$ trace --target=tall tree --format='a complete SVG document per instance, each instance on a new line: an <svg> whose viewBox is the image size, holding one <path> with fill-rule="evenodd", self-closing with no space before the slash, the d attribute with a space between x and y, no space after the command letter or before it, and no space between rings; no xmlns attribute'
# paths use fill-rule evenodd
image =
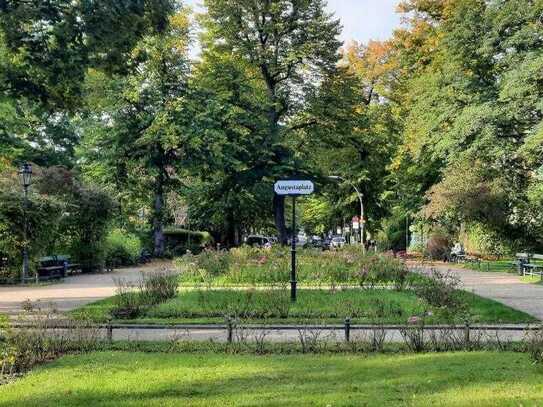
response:
<svg viewBox="0 0 543 407"><path fill-rule="evenodd" d="M175 0L107 0L103 1L35 0L24 1L14 0L0 1L0 107L6 120L0 126L1 154L8 155L14 159L31 160L43 165L74 165L74 150L79 142L79 133L74 123L78 119L84 96L82 87L89 69L97 69L110 74L125 74L129 68L130 53L135 45L143 36L163 31L167 25L168 17L174 11Z"/></svg>
<svg viewBox="0 0 543 407"><path fill-rule="evenodd" d="M111 89L119 92L115 100L111 99L113 106L104 106L105 111L97 112L88 128L85 144L88 151L82 153L87 160L83 161L88 170L102 174L107 173L101 167L111 168L117 183L134 192L131 196L146 197L151 208L154 254L161 258L165 251L164 227L165 217L165 196L180 180L176 165L189 158L187 141L190 118L186 101L189 97L188 81L190 69L188 57L189 39L189 17L182 9L170 18L167 28L158 34L145 36L132 51L133 70L129 75L110 82ZM93 158L99 162L97 166L92 164ZM95 150L101 153L89 157Z"/></svg>
<svg viewBox="0 0 543 407"><path fill-rule="evenodd" d="M267 183L262 180L265 170L262 161L262 144L266 141L267 131L266 109L267 103L266 88L257 70L246 61L225 51L220 45L209 43L204 39L206 44L201 61L196 67L191 81L192 87L202 101L198 105L198 113L194 115L192 127L197 137L205 140L206 151L200 151L200 157L193 157L196 162L186 189L187 199L190 204L192 218L198 220L192 224L213 232L218 242L227 247L239 245L242 232L254 227L261 227L271 213L267 208L267 202L271 201L272 192Z"/></svg>
<svg viewBox="0 0 543 407"><path fill-rule="evenodd" d="M534 160L531 152L540 148L538 136L542 118L540 100L542 90L540 81L541 53L541 25L539 17L543 11L542 3L525 0L489 1L475 0L458 0L443 2L436 0L409 0L402 3L402 10L409 13L411 26L395 35L394 42L401 71L406 73L396 88L402 101L401 115L404 119L402 133L403 143L396 158L392 174L398 189L407 187L416 194L407 192L403 200L412 201L414 210L428 203L425 213L432 216L433 220L457 231L470 223L478 223L477 230L487 230L490 235L507 236L509 241L528 247L541 243L536 231L541 219L531 203L537 195L540 161ZM490 216L494 209L481 213L481 207L500 209L501 216Z"/></svg>
<svg viewBox="0 0 543 407"><path fill-rule="evenodd" d="M134 46L142 36L155 32L163 31L174 8L174 0L121 0L89 1L52 0L48 1L32 0L28 1L12 0L5 0L0 3L0 30L1 36L6 45L6 53L3 67L8 80L3 90L17 96L25 96L48 105L70 109L74 107L80 95L81 84L89 67L102 68L110 72L126 71L128 56Z"/></svg>
<svg viewBox="0 0 543 407"><path fill-rule="evenodd" d="M293 121L304 105L305 97L326 73L335 66L338 56L340 25L325 9L325 1L319 0L204 0L208 11L205 26L217 41L222 41L231 53L245 60L258 69L267 89L267 136L262 145L261 163L267 163L267 176L271 178L295 173L293 153L285 149L284 140L292 135L295 130L313 125L313 121ZM286 243L287 237L284 215L284 198L275 195L274 202L275 221L281 243Z"/></svg>

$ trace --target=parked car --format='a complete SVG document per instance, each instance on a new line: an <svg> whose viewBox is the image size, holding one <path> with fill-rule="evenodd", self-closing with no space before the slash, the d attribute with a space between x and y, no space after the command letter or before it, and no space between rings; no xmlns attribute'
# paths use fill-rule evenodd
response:
<svg viewBox="0 0 543 407"><path fill-rule="evenodd" d="M308 243L308 240L306 235L304 234L299 234L297 237L296 242L297 246L301 247L305 247Z"/></svg>
<svg viewBox="0 0 543 407"><path fill-rule="evenodd" d="M323 248L323 239L318 236L312 236L311 239L310 246L314 248Z"/></svg>
<svg viewBox="0 0 543 407"><path fill-rule="evenodd" d="M273 242L272 238L263 236L255 235L251 236L248 236L245 243L250 246L252 247L265 248L271 248L273 244Z"/></svg>
<svg viewBox="0 0 543 407"><path fill-rule="evenodd" d="M331 248L331 245L332 239L327 237L328 238L323 239L322 243L322 247L321 245L323 251L332 249Z"/></svg>
<svg viewBox="0 0 543 407"><path fill-rule="evenodd" d="M338 249L344 247L346 244L346 239L342 236L336 236L331 239L331 248L336 249Z"/></svg>

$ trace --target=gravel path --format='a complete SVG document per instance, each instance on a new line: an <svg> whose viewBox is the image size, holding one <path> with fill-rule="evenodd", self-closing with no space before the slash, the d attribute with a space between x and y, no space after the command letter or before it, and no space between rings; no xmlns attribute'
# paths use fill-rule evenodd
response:
<svg viewBox="0 0 543 407"><path fill-rule="evenodd" d="M56 309L60 311L68 311L89 303L111 296L115 294L114 278L121 278L131 282L137 281L141 271L147 271L164 268L172 268L171 262L157 262L142 266L117 270L113 273L103 274L78 275L69 277L61 282L39 286L14 286L0 287L0 313L15 315L20 311L22 302L28 300L46 305L53 303ZM472 271L453 267L444 263L432 266L441 270L447 270L459 277L463 284L463 288L483 297L495 300L511 307L525 312L543 321L543 286L522 282L520 277L514 274ZM416 268L421 266L411 262L410 267Z"/></svg>
<svg viewBox="0 0 543 407"><path fill-rule="evenodd" d="M89 303L115 295L115 279L121 278L129 282L135 282L139 279L141 271L148 271L173 266L168 262L155 262L147 265L134 268L119 269L111 273L76 275L68 277L63 281L37 286L0 286L0 313L15 315L21 311L21 304L28 299L34 304L41 304L46 307L52 304L58 311L68 311Z"/></svg>
<svg viewBox="0 0 543 407"><path fill-rule="evenodd" d="M543 320L543 285L531 284L522 281L520 276L512 273L482 272L464 269L445 264L438 264L431 267L444 271L448 271L457 276L462 282L463 288L480 296L494 300L531 315L539 320ZM416 268L421 266L411 262L410 266ZM431 266L424 265L427 268Z"/></svg>

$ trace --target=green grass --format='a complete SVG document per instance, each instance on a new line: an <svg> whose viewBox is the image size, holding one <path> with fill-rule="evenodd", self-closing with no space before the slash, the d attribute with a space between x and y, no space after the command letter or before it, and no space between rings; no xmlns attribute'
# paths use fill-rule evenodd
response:
<svg viewBox="0 0 543 407"><path fill-rule="evenodd" d="M462 294L466 299L471 317L472 322L477 323L514 323L518 323L517 324L537 322L537 319L521 311L509 307L494 300L483 298L472 293L463 291Z"/></svg>
<svg viewBox="0 0 543 407"><path fill-rule="evenodd" d="M462 267L470 270L486 272L502 272L506 273L509 272L513 273L516 272L516 266L512 265L512 262L514 262L514 259L506 259L502 260L488 261L484 260L479 263L475 263L469 262L460 264Z"/></svg>
<svg viewBox="0 0 543 407"><path fill-rule="evenodd" d="M67 356L35 370L22 379L2 387L0 391L0 406L86 406L288 406L292 405L303 406L435 406L501 406L540 405L543 401L543 372L541 367L532 365L526 354L485 352L408 355L379 355L373 356L339 355L237 356L227 355L103 352L77 356Z"/></svg>
<svg viewBox="0 0 543 407"><path fill-rule="evenodd" d="M166 302L149 308L138 319L129 321L135 323L154 323L179 324L196 323L200 324L215 323L224 323L226 315L240 315L249 323L290 323L309 322L340 323L348 316L352 317L353 323L374 323L403 324L410 317L421 313L422 305L419 299L410 291L399 292L385 289L363 290L350 289L337 291L323 290L299 290L297 304L290 304L288 291L251 290L195 290L183 291L175 298ZM482 298L467 292L461 292L469 307L472 323L527 323L536 321L533 317L494 301ZM109 312L114 305L114 299L110 298L86 306L74 312L73 315L85 315L96 321L106 321L109 317ZM436 309L433 316L428 318L427 323L446 323Z"/></svg>
<svg viewBox="0 0 543 407"><path fill-rule="evenodd" d="M521 281L526 283L539 285L543 285L543 282L540 276L524 276L520 277Z"/></svg>
<svg viewBox="0 0 543 407"><path fill-rule="evenodd" d="M517 265L511 264L516 260L512 259L504 259L500 260L488 261L484 260L479 263L462 263L461 266L466 269L477 271L488 272L518 273ZM543 265L543 261L535 260L530 263L536 264Z"/></svg>

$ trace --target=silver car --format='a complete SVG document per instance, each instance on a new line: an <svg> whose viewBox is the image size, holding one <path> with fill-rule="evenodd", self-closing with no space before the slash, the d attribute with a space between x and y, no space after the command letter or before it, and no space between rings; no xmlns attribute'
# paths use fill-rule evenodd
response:
<svg viewBox="0 0 543 407"><path fill-rule="evenodd" d="M330 244L331 248L337 249L340 248L344 247L346 244L346 240L344 237L340 236L336 236L334 237L333 237Z"/></svg>

